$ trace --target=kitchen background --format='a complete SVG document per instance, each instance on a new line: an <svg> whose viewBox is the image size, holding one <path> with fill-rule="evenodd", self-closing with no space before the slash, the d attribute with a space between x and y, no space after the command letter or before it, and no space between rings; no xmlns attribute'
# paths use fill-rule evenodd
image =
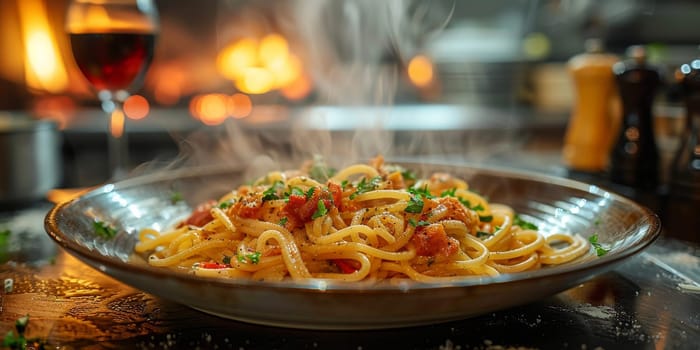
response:
<svg viewBox="0 0 700 350"><path fill-rule="evenodd" d="M55 121L61 135L61 170L55 187L93 186L111 178L106 155L108 133L128 139L130 169L143 168L144 163L170 164L206 134L248 139L243 145L234 140L224 149L236 153L263 149L281 159L295 152L303 154L326 151L331 142L321 134L309 145L309 133L289 137L290 130L319 128L346 138L355 158L382 151L395 156L427 156L493 163L566 176L573 171L561 162L562 142L578 96L566 64L596 38L605 51L622 59L630 45L645 45L647 61L659 68L663 81L654 101L654 132L661 157L660 168L662 181L667 181L669 165L684 124L685 111L677 80L679 67L698 57L700 3L691 0L463 1L308 1L168 0L156 1L161 20L153 60L143 82L125 102L125 124L116 126L100 111L100 103L74 63L64 29L67 0L0 0L0 114ZM358 143L353 131L363 127L373 140Z"/></svg>

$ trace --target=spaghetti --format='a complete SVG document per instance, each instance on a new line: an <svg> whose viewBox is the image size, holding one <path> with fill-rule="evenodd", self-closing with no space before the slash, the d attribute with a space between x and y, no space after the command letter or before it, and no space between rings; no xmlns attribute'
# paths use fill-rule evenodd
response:
<svg viewBox="0 0 700 350"><path fill-rule="evenodd" d="M218 199L201 205L187 219L171 230L159 231L149 228L141 230L135 252L148 255L148 263L153 266L185 269L197 275L276 281L285 279L302 280L313 278L374 283L382 280L409 279L428 283L453 281L475 276L496 276L502 273L515 273L569 262L591 254L590 243L580 235L554 234L545 237L536 227L521 220L509 206L490 202L470 189L466 181L445 173L434 173L429 178L419 179L401 167L385 164L381 156L366 164L354 164L334 173L316 163L309 163L299 171L273 172L249 185L241 186Z"/></svg>

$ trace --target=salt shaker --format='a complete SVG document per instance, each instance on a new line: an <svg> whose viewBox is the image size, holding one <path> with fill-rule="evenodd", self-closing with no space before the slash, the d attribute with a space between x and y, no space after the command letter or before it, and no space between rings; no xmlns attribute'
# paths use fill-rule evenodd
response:
<svg viewBox="0 0 700 350"><path fill-rule="evenodd" d="M596 39L589 39L586 43L586 52L572 57L568 63L569 72L574 82L576 97L574 108L568 124L564 140L563 157L563 163L571 170L593 173L604 171L608 163L608 159L615 119L612 115L611 106L616 95L614 77L612 73L612 66L619 61L619 57L604 52L601 41Z"/></svg>
<svg viewBox="0 0 700 350"><path fill-rule="evenodd" d="M628 59L616 63L613 68L623 109L622 122L619 133L610 155L610 178L612 182L637 189L652 190L657 188L659 179L659 157L654 134L652 108L654 99L661 82L661 76L657 68L650 65L646 62L646 49L642 46L632 46L627 51Z"/></svg>

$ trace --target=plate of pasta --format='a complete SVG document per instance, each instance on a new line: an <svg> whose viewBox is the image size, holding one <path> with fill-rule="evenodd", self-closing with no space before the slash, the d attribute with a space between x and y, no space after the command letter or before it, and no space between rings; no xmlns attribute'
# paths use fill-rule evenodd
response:
<svg viewBox="0 0 700 350"><path fill-rule="evenodd" d="M465 318L526 303L561 292L610 269L652 243L661 231L658 217L649 210L625 198L593 185L533 173L475 166L401 162L387 162L380 156L366 162L333 168L319 157L294 169L271 171L251 180L246 168L220 167L185 169L142 176L99 187L73 200L57 204L46 216L45 225L48 234L71 254L112 277L147 292L219 316L256 324L313 329L367 329L411 326Z"/></svg>

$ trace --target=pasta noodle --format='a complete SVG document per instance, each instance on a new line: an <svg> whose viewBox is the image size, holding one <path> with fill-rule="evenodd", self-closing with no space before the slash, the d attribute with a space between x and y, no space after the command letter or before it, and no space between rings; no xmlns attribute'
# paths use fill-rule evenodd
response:
<svg viewBox="0 0 700 350"><path fill-rule="evenodd" d="M580 235L552 234L546 236L535 227L520 220L512 208L503 204L493 203L470 189L466 181L445 173L434 173L429 178L418 179L409 171L398 166L386 165L380 155L368 164L352 165L334 173L318 162L305 165L301 170L271 173L249 185L242 186L195 209L190 217L174 228L162 231L146 228L141 231L134 251L148 256L148 263L154 266L184 269L197 275L274 281L318 279L375 283L384 280L395 281L406 279L429 283L458 281L465 278L522 272L570 262L592 254L591 244Z"/></svg>

